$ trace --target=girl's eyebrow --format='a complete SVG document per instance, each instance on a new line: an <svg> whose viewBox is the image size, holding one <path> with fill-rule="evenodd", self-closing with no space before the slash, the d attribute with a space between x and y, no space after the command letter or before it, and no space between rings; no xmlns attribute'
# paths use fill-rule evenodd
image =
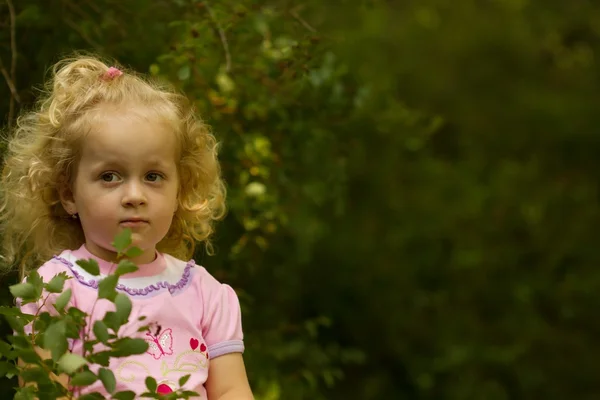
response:
<svg viewBox="0 0 600 400"><path fill-rule="evenodd" d="M116 157L104 156L94 160L90 163L95 167L105 166L109 165L122 166L127 165L121 157ZM161 168L168 169L169 164L159 157L154 159L145 160L144 165L148 168Z"/></svg>

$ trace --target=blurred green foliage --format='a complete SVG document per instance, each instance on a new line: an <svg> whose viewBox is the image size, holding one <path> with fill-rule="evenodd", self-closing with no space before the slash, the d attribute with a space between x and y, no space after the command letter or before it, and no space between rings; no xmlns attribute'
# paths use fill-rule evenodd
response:
<svg viewBox="0 0 600 400"><path fill-rule="evenodd" d="M234 284L243 304L249 374L258 399L593 399L600 395L594 364L600 353L595 312L600 304L600 274L595 239L599 220L597 156L600 150L598 101L600 40L600 6L590 1L485 0L452 2L440 0L273 1L111 0L23 0L16 3L17 84L23 107L29 107L46 70L59 57L75 49L89 49L171 82L187 93L222 142L221 160L229 187L230 213L216 234L217 256L196 255L218 278ZM11 54L8 7L1 1L0 57L7 67ZM8 116L10 95L7 86L1 86L0 112Z"/></svg>

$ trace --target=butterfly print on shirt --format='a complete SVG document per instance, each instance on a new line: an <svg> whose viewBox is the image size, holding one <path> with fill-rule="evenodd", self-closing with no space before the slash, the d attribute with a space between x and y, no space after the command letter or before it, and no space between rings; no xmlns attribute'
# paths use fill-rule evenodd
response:
<svg viewBox="0 0 600 400"><path fill-rule="evenodd" d="M153 356L156 360L160 359L163 355L173 355L173 341L172 330L169 328L162 332L162 334L159 330L155 336L150 332L146 332L146 336L151 337L143 339L149 344L147 353Z"/></svg>

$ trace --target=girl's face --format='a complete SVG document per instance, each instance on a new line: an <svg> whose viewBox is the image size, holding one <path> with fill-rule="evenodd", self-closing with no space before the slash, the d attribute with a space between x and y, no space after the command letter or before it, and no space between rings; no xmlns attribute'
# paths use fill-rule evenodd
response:
<svg viewBox="0 0 600 400"><path fill-rule="evenodd" d="M77 166L71 188L65 189L61 195L63 205L70 214L77 213L83 229L87 248L92 254L109 261L115 261L116 253L112 243L116 234L125 228L131 228L133 244L143 250L143 255L131 261L142 264L154 261L156 246L168 233L177 205L177 197L179 181L177 167L177 138L174 132L155 117L142 117L151 113L133 113L126 111L107 113L94 124L90 132L83 140L79 162Z"/></svg>

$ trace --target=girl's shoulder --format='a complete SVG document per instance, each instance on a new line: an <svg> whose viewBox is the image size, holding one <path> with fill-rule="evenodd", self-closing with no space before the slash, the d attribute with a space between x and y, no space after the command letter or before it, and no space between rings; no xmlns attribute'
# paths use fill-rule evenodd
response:
<svg viewBox="0 0 600 400"><path fill-rule="evenodd" d="M193 260L184 261L167 254L163 254L166 260L167 268L168 269L175 272L175 275L178 275L187 280L190 286L206 295L229 288L229 286L220 282L204 267L198 264Z"/></svg>
<svg viewBox="0 0 600 400"><path fill-rule="evenodd" d="M239 300L236 291L229 284L223 283L216 278L204 267L196 264L194 260L186 262L168 255L164 255L168 260L167 264L177 265L176 269L181 272L186 282L182 287L185 291L186 296L181 297L194 299L194 301L201 300L204 314L214 315L223 313L234 317L234 321L239 315Z"/></svg>
<svg viewBox="0 0 600 400"><path fill-rule="evenodd" d="M72 269L69 266L69 262L64 262L69 259L64 257L67 256L68 258L68 251L64 251L59 255L53 257L40 266L37 270L38 274L45 280L50 279L56 275L60 273L66 273L71 276L73 275Z"/></svg>

